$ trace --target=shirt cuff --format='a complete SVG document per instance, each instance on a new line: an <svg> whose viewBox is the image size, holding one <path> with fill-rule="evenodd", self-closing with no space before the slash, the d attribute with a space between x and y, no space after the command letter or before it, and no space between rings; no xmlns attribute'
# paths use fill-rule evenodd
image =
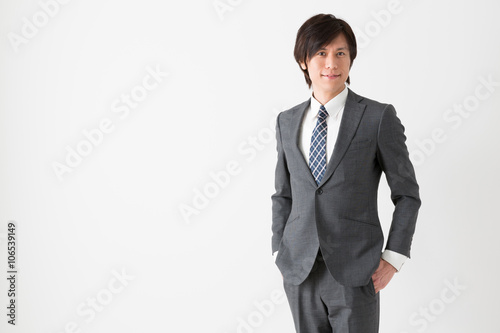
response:
<svg viewBox="0 0 500 333"><path fill-rule="evenodd" d="M396 252L389 250L385 250L382 254L381 258L385 261L392 265L398 272L400 271L407 258L406 256Z"/></svg>

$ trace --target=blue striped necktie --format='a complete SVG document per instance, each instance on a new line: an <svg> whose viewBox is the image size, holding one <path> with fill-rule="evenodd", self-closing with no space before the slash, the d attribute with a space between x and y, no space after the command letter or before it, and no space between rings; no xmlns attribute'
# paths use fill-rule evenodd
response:
<svg viewBox="0 0 500 333"><path fill-rule="evenodd" d="M309 166L316 182L319 185L324 175L326 168L326 148L327 126L326 120L328 116L328 113L322 104L318 113L318 120L313 132L311 140L309 159Z"/></svg>

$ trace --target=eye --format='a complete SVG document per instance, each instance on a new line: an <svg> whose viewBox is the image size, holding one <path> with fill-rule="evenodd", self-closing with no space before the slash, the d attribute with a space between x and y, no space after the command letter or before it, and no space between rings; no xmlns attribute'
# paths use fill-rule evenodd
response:
<svg viewBox="0 0 500 333"><path fill-rule="evenodd" d="M343 56L346 54L342 51L341 51L336 54L339 56Z"/></svg>
<svg viewBox="0 0 500 333"><path fill-rule="evenodd" d="M325 56L326 54L326 52L322 51L321 51L316 54L320 56Z"/></svg>

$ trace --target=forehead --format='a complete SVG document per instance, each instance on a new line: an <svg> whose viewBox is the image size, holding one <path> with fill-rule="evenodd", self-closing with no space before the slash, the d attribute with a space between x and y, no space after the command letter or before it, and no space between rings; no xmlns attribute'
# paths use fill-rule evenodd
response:
<svg viewBox="0 0 500 333"><path fill-rule="evenodd" d="M346 39L343 33L341 33L336 37L329 43L322 46L321 49L344 49L348 50L348 44Z"/></svg>

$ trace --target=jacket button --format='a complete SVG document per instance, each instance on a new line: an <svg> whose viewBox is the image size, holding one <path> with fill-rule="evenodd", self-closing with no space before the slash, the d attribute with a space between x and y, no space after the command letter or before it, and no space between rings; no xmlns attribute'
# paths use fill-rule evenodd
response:
<svg viewBox="0 0 500 333"><path fill-rule="evenodd" d="M323 192L323 190L322 189L318 189L317 192L318 194L322 194Z"/></svg>

